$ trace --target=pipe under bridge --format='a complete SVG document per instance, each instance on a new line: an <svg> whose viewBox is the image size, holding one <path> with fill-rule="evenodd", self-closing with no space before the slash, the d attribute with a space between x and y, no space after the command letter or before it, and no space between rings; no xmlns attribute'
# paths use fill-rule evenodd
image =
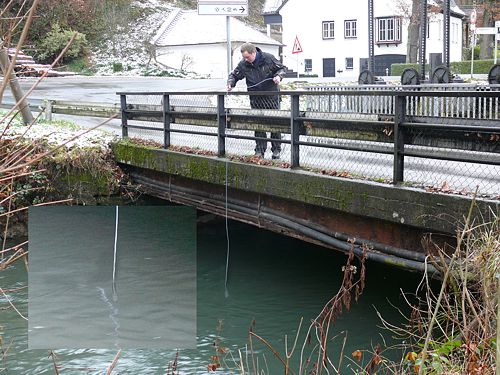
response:
<svg viewBox="0 0 500 375"><path fill-rule="evenodd" d="M248 92L120 92L123 139L112 147L118 161L147 193L174 202L194 206L200 209L345 252L352 250L360 256L418 271L435 270L430 259L440 250L451 251L455 245L455 236L472 206L474 217L483 220L497 220L500 208L500 112L498 91L441 91L384 87L383 92L372 89L325 91L281 91L280 109L250 109ZM269 160L269 154L264 158L253 157L256 131L282 133L281 160ZM256 94L264 98L273 94L262 92Z"/></svg>

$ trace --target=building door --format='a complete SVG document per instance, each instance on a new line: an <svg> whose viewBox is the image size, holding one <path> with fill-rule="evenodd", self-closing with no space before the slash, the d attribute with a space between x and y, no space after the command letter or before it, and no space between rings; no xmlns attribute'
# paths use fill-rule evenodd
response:
<svg viewBox="0 0 500 375"><path fill-rule="evenodd" d="M335 77L335 58L324 58L323 61L323 77Z"/></svg>

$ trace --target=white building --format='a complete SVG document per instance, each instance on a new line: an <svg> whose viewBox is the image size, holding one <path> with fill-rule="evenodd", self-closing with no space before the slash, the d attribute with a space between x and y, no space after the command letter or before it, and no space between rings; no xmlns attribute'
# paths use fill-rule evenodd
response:
<svg viewBox="0 0 500 375"><path fill-rule="evenodd" d="M334 4L333 0L315 0L314 2L302 0L269 0L264 8L264 18L267 24L282 24L283 62L287 67L301 73L316 74L320 77L336 77L357 78L361 70L367 69L368 47L368 0L351 0ZM408 18L405 14L409 14L411 10L411 0L374 0L374 75L385 75L392 63L404 63L406 59ZM465 13L451 0L450 39L450 61L460 61L462 53L462 20ZM428 12L429 19L426 50L427 62L431 53L441 53L443 49L443 12ZM291 53L297 37L304 52L296 54ZM434 9L440 9L433 0L428 0L428 4Z"/></svg>
<svg viewBox="0 0 500 375"><path fill-rule="evenodd" d="M228 73L227 66L227 46L226 17L217 15L198 15L196 11L191 11L176 9L169 16L151 42L155 47L157 60L168 67L207 75L213 78L226 78ZM261 48L264 52L269 52L278 57L281 43L246 25L236 17L232 17L230 21L230 28L233 68L241 59L241 54L239 48L244 42L250 42Z"/></svg>

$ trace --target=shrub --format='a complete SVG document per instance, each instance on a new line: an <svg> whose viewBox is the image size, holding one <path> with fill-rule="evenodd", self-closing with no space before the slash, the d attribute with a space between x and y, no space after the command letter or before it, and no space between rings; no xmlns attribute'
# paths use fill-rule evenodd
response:
<svg viewBox="0 0 500 375"><path fill-rule="evenodd" d="M418 71L420 71L420 67L419 64L415 63L404 63L400 64L392 64L391 67L391 75L394 76L401 76L401 75L405 69L409 68L413 68L417 70ZM426 72L428 69L428 64L426 64Z"/></svg>
<svg viewBox="0 0 500 375"><path fill-rule="evenodd" d="M471 48L469 47L464 47L462 53L462 60L470 60L471 58ZM480 48L480 47L478 44L474 49L474 60L479 60Z"/></svg>
<svg viewBox="0 0 500 375"><path fill-rule="evenodd" d="M74 31L70 29L62 29L57 22L52 25L51 31L42 39L38 47L39 52L38 56L41 60L48 61L54 60L67 45L73 35ZM63 60L67 61L84 56L87 44L86 36L82 33L76 32L76 37L63 58Z"/></svg>
<svg viewBox="0 0 500 375"><path fill-rule="evenodd" d="M123 71L123 64L120 62L113 62L112 67L114 73Z"/></svg>
<svg viewBox="0 0 500 375"><path fill-rule="evenodd" d="M494 63L492 58L489 60L474 60L474 68L473 72L477 74L488 74ZM470 74L471 68L471 61L450 62L450 66L451 72L457 74Z"/></svg>
<svg viewBox="0 0 500 375"><path fill-rule="evenodd" d="M461 61L457 62L450 62L450 69L451 73L456 74L470 74L471 65L471 61ZM493 65L493 60L474 60L474 74L488 74ZM419 72L419 64L391 64L391 75L396 76L401 76L402 72L407 68L414 68ZM426 71L428 74L429 70L428 64L426 64Z"/></svg>
<svg viewBox="0 0 500 375"><path fill-rule="evenodd" d="M69 71L74 72L85 75L92 75L94 72L91 66L91 65L86 58L77 58L66 64L66 69Z"/></svg>

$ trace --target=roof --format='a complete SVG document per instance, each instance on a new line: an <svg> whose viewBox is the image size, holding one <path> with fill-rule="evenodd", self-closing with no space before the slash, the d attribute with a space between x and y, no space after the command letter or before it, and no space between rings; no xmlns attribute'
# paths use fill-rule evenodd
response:
<svg viewBox="0 0 500 375"><path fill-rule="evenodd" d="M169 14L169 16L152 40L152 43L157 46L172 46L221 43L227 41L226 26L226 17L218 15L198 15L197 11L177 9ZM232 17L230 25L231 42L249 42L260 45L282 45L281 43L269 37L265 34L245 24L236 17Z"/></svg>
<svg viewBox="0 0 500 375"><path fill-rule="evenodd" d="M279 12L288 1L289 0L265 0L265 3L263 9L263 14L274 13L279 13Z"/></svg>
<svg viewBox="0 0 500 375"><path fill-rule="evenodd" d="M265 0L265 2L263 8L263 14L265 14L279 12L279 8L280 10L282 6L282 3L286 2L286 0Z"/></svg>
<svg viewBox="0 0 500 375"><path fill-rule="evenodd" d="M458 6L454 0L450 0L450 12L452 16L455 16L459 18L463 18L465 16L465 12L460 8ZM440 0L428 0L428 4L435 5L436 5L442 8L444 7L444 1Z"/></svg>

